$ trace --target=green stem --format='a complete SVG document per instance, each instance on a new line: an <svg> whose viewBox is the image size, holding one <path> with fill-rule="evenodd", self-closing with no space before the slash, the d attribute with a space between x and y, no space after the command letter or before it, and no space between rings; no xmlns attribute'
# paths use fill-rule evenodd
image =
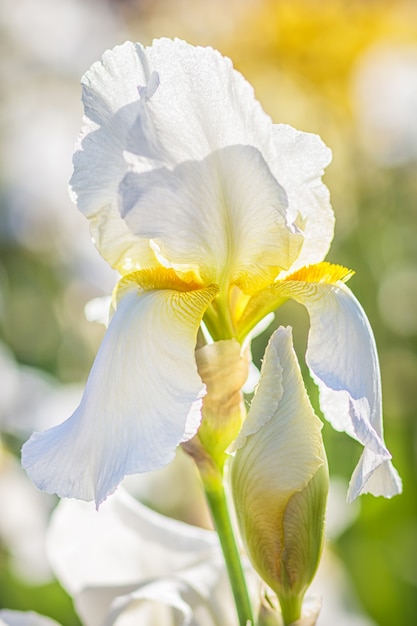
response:
<svg viewBox="0 0 417 626"><path fill-rule="evenodd" d="M285 598L285 600L279 597L281 608L284 624L284 626L288 626L300 619L302 610L302 605L303 595L298 596L294 596Z"/></svg>
<svg viewBox="0 0 417 626"><path fill-rule="evenodd" d="M209 480L204 481L204 476L202 476L206 496L217 533L219 537L231 585L239 620L239 626L247 626L248 620L252 626L255 624L248 592L240 558L240 554L236 542L231 521L222 477L219 475L215 480L212 475Z"/></svg>

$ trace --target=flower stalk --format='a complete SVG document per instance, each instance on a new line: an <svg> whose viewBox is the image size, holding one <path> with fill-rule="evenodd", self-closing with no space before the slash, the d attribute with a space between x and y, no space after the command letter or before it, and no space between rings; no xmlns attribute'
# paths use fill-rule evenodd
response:
<svg viewBox="0 0 417 626"><path fill-rule="evenodd" d="M239 626L254 626L255 622L245 577L230 515L228 503L222 475L220 471L216 474L211 473L209 477L204 474L204 472L200 472L209 508L211 513L215 528L218 534L228 573L239 621Z"/></svg>
<svg viewBox="0 0 417 626"><path fill-rule="evenodd" d="M229 456L227 450L238 434L245 417L245 410L241 388L248 375L248 354L243 352L239 343L232 339L214 342L213 344L200 345L196 351L196 359L199 373L206 386L207 391L202 408L202 423L196 436L182 444L183 449L193 458L199 472L214 525L219 538L233 594L240 626L254 626L255 622L238 546L231 518L226 488L227 465Z"/></svg>

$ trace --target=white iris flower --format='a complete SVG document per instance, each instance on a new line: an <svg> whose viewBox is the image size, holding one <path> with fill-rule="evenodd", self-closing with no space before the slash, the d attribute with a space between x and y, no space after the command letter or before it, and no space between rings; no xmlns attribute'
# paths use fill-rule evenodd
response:
<svg viewBox="0 0 417 626"><path fill-rule="evenodd" d="M195 47L178 40L161 39L146 47L129 42L106 53L83 77L84 123L74 158L75 171L71 181L72 196L90 222L93 239L101 255L122 275L114 296L112 319L93 365L80 406L67 421L42 433L35 433L23 448L23 463L33 481L42 489L66 497L102 502L126 475L160 468L172 460L178 445L191 439L199 429L206 386L199 374L195 354L197 333L202 321L214 341L236 339L241 346L254 326L290 297L306 306L311 320L306 360L320 391L321 409L336 429L343 430L362 443L365 449L350 483L349 499L366 492L390 497L402 489L383 440L379 365L373 335L363 309L344 283L351 274L350 270L323 262L333 237L334 219L327 189L320 178L332 155L319 138L284 125L274 125L254 97L252 87L233 68L231 62L212 49Z"/></svg>
<svg viewBox="0 0 417 626"><path fill-rule="evenodd" d="M216 626L220 624L235 624L233 598L228 585L227 575L217 535L212 531L206 530L160 515L136 501L121 488L117 494L103 505L99 515L91 504L69 500L61 501L53 513L47 536L47 547L51 566L61 585L71 595L76 612L84 626L155 624L178 626ZM55 621L32 612L0 611L0 626L59 626ZM250 580L254 601L259 595L260 582L247 562L245 568Z"/></svg>

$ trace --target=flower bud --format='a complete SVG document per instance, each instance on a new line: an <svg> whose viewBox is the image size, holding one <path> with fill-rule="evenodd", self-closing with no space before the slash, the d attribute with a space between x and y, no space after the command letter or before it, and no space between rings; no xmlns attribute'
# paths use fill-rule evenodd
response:
<svg viewBox="0 0 417 626"><path fill-rule="evenodd" d="M325 512L328 489L328 470L321 434L322 423L312 409L305 389L296 357L292 347L291 328L280 328L273 336L266 351L259 384L247 418L235 444L237 451L231 465L232 490L241 534L253 565L263 579L278 596L285 624L290 624L300 619L304 594L312 581L318 565L322 548Z"/></svg>
<svg viewBox="0 0 417 626"><path fill-rule="evenodd" d="M249 360L249 351L242 352L242 348L235 339L218 341L196 349L196 357L198 372L206 387L206 394L203 400L201 425L197 434L194 438L183 444L183 448L195 459L201 471L203 463L213 462L218 467L222 467L227 457L226 450L236 437L241 427L246 414L243 398L242 388L248 376Z"/></svg>

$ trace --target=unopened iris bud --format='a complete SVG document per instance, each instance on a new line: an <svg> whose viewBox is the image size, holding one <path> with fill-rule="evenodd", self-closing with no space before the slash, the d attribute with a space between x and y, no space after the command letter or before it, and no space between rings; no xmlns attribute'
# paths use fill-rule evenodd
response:
<svg viewBox="0 0 417 626"><path fill-rule="evenodd" d="M226 450L237 435L241 427L246 414L243 397L242 388L248 376L249 360L249 351L242 351L242 347L235 339L219 341L205 345L196 350L196 360L199 374L206 387L206 393L203 399L201 424L198 432L194 438L183 444L183 448L195 459L199 468L203 470L202 464L209 463L222 468L227 457Z"/></svg>
<svg viewBox="0 0 417 626"><path fill-rule="evenodd" d="M292 624L301 618L303 599L317 569L322 549L326 502L328 490L328 470L321 433L322 424L310 404L292 345L291 329L281 327L272 337L266 352L259 385L246 421L235 445L237 451L231 465L232 490L241 534L253 565L263 579L278 596L285 625Z"/></svg>

